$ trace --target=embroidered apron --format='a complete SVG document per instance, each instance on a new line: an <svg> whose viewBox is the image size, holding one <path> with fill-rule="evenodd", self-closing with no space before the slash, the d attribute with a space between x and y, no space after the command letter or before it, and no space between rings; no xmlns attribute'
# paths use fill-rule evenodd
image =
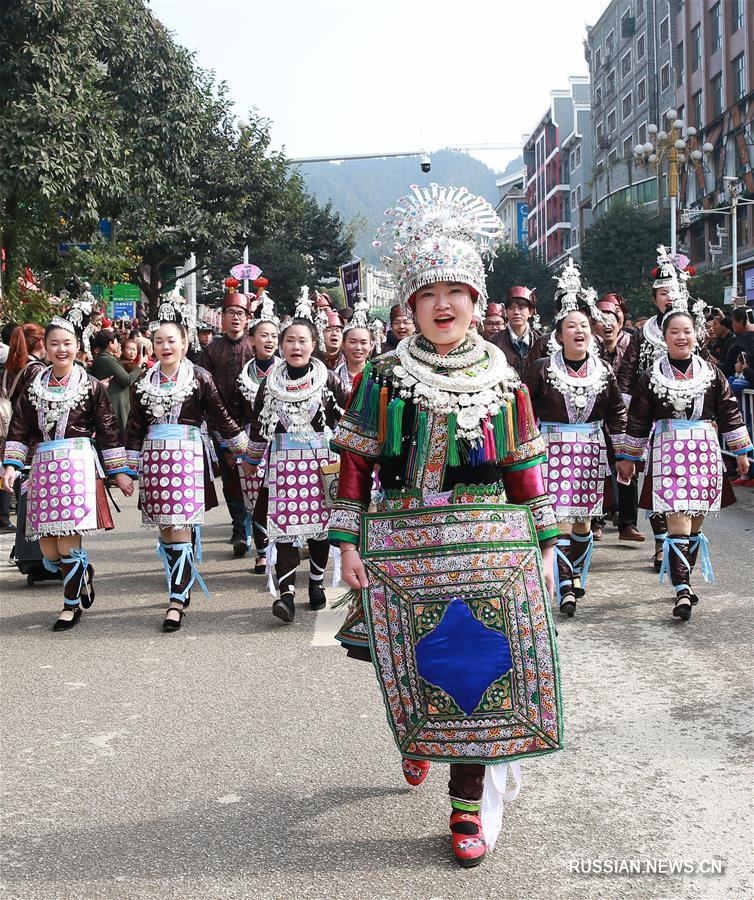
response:
<svg viewBox="0 0 754 900"><path fill-rule="evenodd" d="M546 490L552 500L556 517L560 521L571 519L583 519L601 515L604 496L604 482L607 466L606 446L601 421L582 424L555 423L541 422L540 429L547 447L547 461L542 467Z"/></svg>
<svg viewBox="0 0 754 900"><path fill-rule="evenodd" d="M668 419L658 421L655 425L651 448L652 480L652 509L656 512L692 512L700 514L720 509L722 493L724 468L717 433L711 422Z"/></svg>
<svg viewBox="0 0 754 900"><path fill-rule="evenodd" d="M199 427L176 424L154 424L149 427L142 449L142 469L140 483L140 498L143 523L148 525L186 527L201 524L204 518L204 447Z"/></svg>
<svg viewBox="0 0 754 900"><path fill-rule="evenodd" d="M41 536L54 536L97 531L96 496L96 485L99 463L90 440L86 438L66 438L41 442L36 448L32 461L28 485L27 516L27 537L34 540Z"/></svg>

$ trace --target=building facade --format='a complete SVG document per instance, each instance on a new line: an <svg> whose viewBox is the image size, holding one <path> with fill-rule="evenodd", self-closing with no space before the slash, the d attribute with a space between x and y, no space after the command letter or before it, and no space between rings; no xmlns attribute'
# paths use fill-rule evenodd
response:
<svg viewBox="0 0 754 900"><path fill-rule="evenodd" d="M680 185L680 204L683 209L710 210L730 204L730 190L735 189L742 198L754 198L754 0L673 0L675 44L678 76L674 103L681 119L698 130L697 143L709 142L714 149L704 167L686 171ZM693 262L701 267L718 265L723 272L730 272L732 263L732 230L730 216L692 214L684 219L690 223L683 233L684 244ZM742 287L749 283L750 300L754 300L754 205L740 204L737 209L738 293L743 294Z"/></svg>
<svg viewBox="0 0 754 900"><path fill-rule="evenodd" d="M592 134L590 106L590 83L587 77L570 77L568 90L551 91L550 106L524 145L524 161L526 168L526 188L528 249L539 256L546 264L556 267L571 253L578 260L578 249L584 229L589 223L590 192L588 187L591 176L592 152Z"/></svg>
<svg viewBox="0 0 754 900"><path fill-rule="evenodd" d="M528 207L526 189L526 169L523 168L515 172L501 177L496 180L499 197L496 210L502 221L505 229L506 243L525 249L528 249Z"/></svg>
<svg viewBox="0 0 754 900"><path fill-rule="evenodd" d="M588 27L585 49L592 85L592 118L594 149L594 164L592 176L592 212L597 219L617 201L658 208L657 180L654 171L636 163L632 148L648 142L648 125L653 122L662 125L666 111L674 107L679 73L675 64L674 49L677 43L677 16L672 13L675 0L612 0L595 25Z"/></svg>

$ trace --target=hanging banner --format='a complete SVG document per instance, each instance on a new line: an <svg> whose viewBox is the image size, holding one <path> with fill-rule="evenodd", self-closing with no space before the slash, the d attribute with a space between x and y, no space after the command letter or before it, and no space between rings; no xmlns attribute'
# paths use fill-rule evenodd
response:
<svg viewBox="0 0 754 900"><path fill-rule="evenodd" d="M339 267L339 275L342 288L347 306L353 308L357 299L357 295L363 291L362 284L362 264L360 259L355 259L348 263Z"/></svg>

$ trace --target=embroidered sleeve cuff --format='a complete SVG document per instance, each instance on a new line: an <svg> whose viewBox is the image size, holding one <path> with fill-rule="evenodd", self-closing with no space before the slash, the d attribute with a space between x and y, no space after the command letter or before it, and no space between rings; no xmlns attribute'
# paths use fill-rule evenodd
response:
<svg viewBox="0 0 754 900"><path fill-rule="evenodd" d="M617 459L624 459L638 461L642 459L646 450L648 442L648 438L637 437L627 434L618 436L614 444L615 454Z"/></svg>
<svg viewBox="0 0 754 900"><path fill-rule="evenodd" d="M329 538L331 542L344 541L355 544L359 544L361 515L366 509L366 505L358 502L338 498L335 506L331 511L329 523Z"/></svg>
<svg viewBox="0 0 754 900"><path fill-rule="evenodd" d="M332 449L336 452L349 451L371 459L376 459L381 451L381 444L377 438L377 432L362 428L355 417L346 415L340 422L336 430L332 443Z"/></svg>
<svg viewBox="0 0 754 900"><path fill-rule="evenodd" d="M253 465L260 465L267 447L267 442L259 442L249 441L246 449L245 447L247 460Z"/></svg>
<svg viewBox="0 0 754 900"><path fill-rule="evenodd" d="M505 457L502 464L505 469L509 469L522 463L529 463L540 462L544 458L545 452L545 446L543 437L539 434L531 440L519 444L512 453Z"/></svg>
<svg viewBox="0 0 754 900"><path fill-rule="evenodd" d="M226 442L226 446L230 451L239 455L244 452L249 444L248 436L245 431L240 431L236 436Z"/></svg>
<svg viewBox="0 0 754 900"><path fill-rule="evenodd" d="M729 451L735 455L739 455L747 453L753 449L752 442L746 427L743 425L727 433L723 434L723 438Z"/></svg>
<svg viewBox="0 0 754 900"><path fill-rule="evenodd" d="M117 474L124 471L128 468L128 461L126 449L123 446L119 447L102 450L105 471L109 475Z"/></svg>
<svg viewBox="0 0 754 900"><path fill-rule="evenodd" d="M21 442L7 441L5 445L3 463L3 465L11 465L22 469L28 456L29 447Z"/></svg>
<svg viewBox="0 0 754 900"><path fill-rule="evenodd" d="M529 508L533 518L537 534L537 537L540 544L558 535L559 531L550 497L546 493L525 502Z"/></svg>

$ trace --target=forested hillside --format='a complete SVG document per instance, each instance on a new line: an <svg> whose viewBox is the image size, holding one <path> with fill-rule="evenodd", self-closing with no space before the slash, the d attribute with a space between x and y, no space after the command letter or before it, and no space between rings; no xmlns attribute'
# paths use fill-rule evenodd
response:
<svg viewBox="0 0 754 900"><path fill-rule="evenodd" d="M498 174L476 158L457 151L443 150L431 154L431 172L425 174L421 171L418 157L344 161L338 164L326 163L312 163L299 166L308 190L322 203L331 200L334 208L346 223L354 222L356 226L356 244L354 253L369 262L377 262L377 254L371 242L384 217L384 211L413 184L426 185L432 182L446 185L465 186L473 193L481 194L493 204L498 200L495 181ZM522 161L518 158L510 163L505 171L511 171L520 166Z"/></svg>

